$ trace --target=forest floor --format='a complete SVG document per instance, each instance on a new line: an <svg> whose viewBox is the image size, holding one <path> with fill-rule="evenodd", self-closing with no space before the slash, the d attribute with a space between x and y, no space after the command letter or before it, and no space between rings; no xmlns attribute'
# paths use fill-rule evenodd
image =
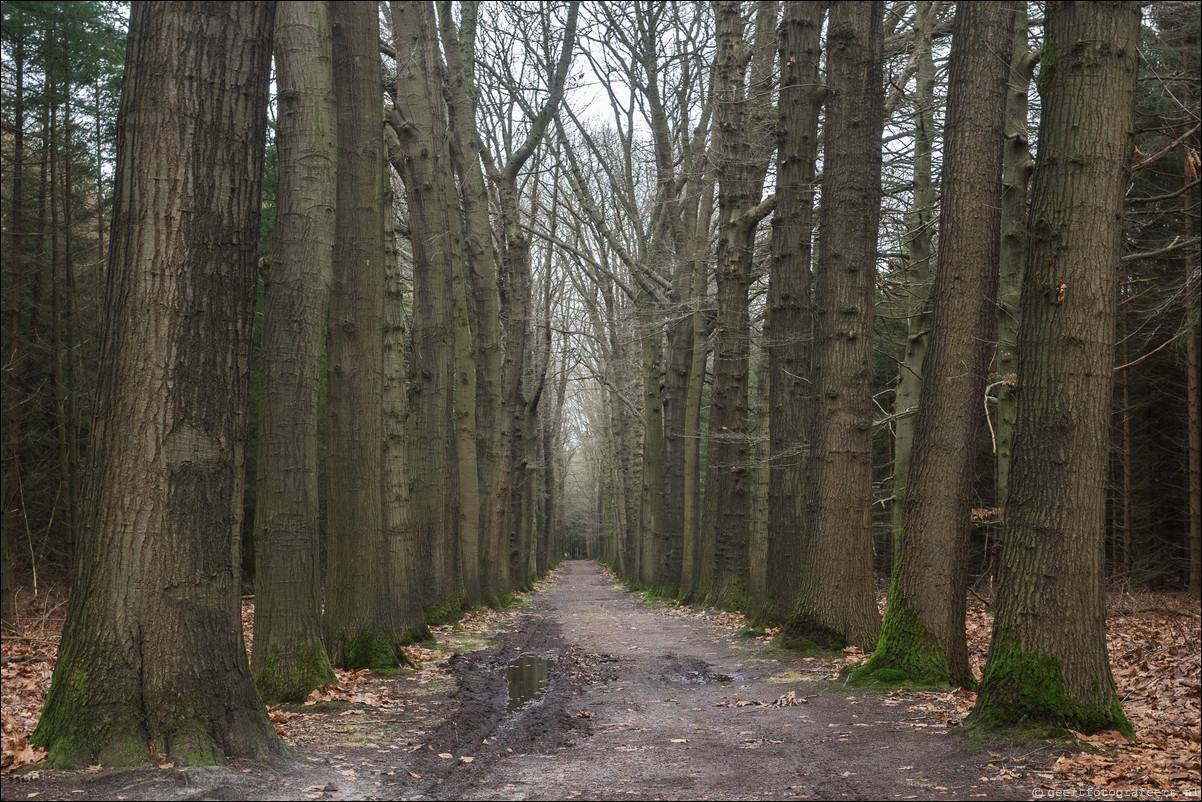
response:
<svg viewBox="0 0 1202 802"><path fill-rule="evenodd" d="M420 670L396 677L340 672L340 684L317 690L305 704L270 708L277 730L293 748L292 758L267 765L235 761L219 767L113 771L101 766L73 773L41 769L42 752L25 745L49 683L61 620L62 603L24 601L21 633L3 642L3 799L464 799L1024 799L1067 796L1199 799L1199 729L1200 621L1198 600L1163 594L1112 594L1109 642L1116 681L1140 740L1132 743L1113 731L1059 742L981 741L958 729L976 697L972 692L867 691L843 687L838 672L865 657L854 649L832 658L802 658L773 646L768 635L747 635L741 615L648 601L623 589L610 573L594 563L566 562L513 609L475 612L456 626L437 629L437 645L410 651ZM539 697L524 704L509 698L521 681L540 682L538 671L507 680L522 655L542 657L547 679ZM979 604L970 615L971 652L979 670L989 638L988 615Z"/></svg>

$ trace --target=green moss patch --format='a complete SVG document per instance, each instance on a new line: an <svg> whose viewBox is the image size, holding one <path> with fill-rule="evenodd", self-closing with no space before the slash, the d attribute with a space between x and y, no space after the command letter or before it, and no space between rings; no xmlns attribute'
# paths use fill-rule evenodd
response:
<svg viewBox="0 0 1202 802"><path fill-rule="evenodd" d="M320 640L314 641L299 640L293 644L287 659L282 659L279 644L273 644L266 658L266 667L255 675L254 682L263 702L268 705L286 702L303 702L314 688L337 681L323 644Z"/></svg>
<svg viewBox="0 0 1202 802"><path fill-rule="evenodd" d="M804 637L786 637L782 636L777 641L779 648L792 652L802 657L819 657L832 656L838 653L840 649L830 649Z"/></svg>
<svg viewBox="0 0 1202 802"><path fill-rule="evenodd" d="M393 668L381 668L372 670L372 674L381 677L392 678L414 676L418 673L413 668L403 667L395 667Z"/></svg>
<svg viewBox="0 0 1202 802"><path fill-rule="evenodd" d="M851 673L849 684L860 686L908 681L916 687L941 688L973 682L971 675L957 683L953 681L945 654L934 637L897 591L895 584L890 593L877 648L867 662Z"/></svg>
<svg viewBox="0 0 1202 802"><path fill-rule="evenodd" d="M162 749L174 763L185 766L210 766L220 764L224 758L224 751L194 712L178 714L179 726L170 736L169 741Z"/></svg>
<svg viewBox="0 0 1202 802"><path fill-rule="evenodd" d="M395 668L410 661L401 648L401 640L389 634L371 630L363 630L353 635L339 632L338 639L341 645L342 659L342 666L349 670L370 669L374 671L380 669Z"/></svg>
<svg viewBox="0 0 1202 802"><path fill-rule="evenodd" d="M437 605L426 608L424 612L425 621L427 626L439 626L455 622L462 618L465 611L471 608L463 597L452 597Z"/></svg>
<svg viewBox="0 0 1202 802"><path fill-rule="evenodd" d="M41 719L29 741L31 745L47 748L48 752L47 766L58 769L82 768L100 762L112 767L136 767L150 764L144 715L137 699L122 699L121 703L99 704L98 699L108 699L122 694L104 693L91 688L89 675L85 670L77 668L69 671L55 672Z"/></svg>
<svg viewBox="0 0 1202 802"><path fill-rule="evenodd" d="M1016 642L1003 636L994 642L981 684L977 703L966 722L966 728L977 732L1034 727L1073 730L1088 734L1113 728L1133 740L1135 735L1112 685L1105 693L1099 688L1092 699L1080 699L1067 694L1061 663L1054 655L1022 650Z"/></svg>

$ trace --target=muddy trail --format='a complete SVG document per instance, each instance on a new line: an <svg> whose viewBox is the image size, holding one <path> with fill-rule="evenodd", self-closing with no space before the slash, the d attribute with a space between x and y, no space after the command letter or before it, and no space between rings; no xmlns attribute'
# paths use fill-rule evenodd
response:
<svg viewBox="0 0 1202 802"><path fill-rule="evenodd" d="M815 664L665 603L648 603L622 589L594 563L567 562L554 572L554 581L529 597L531 605L444 662L435 675L372 679L392 704L331 703L310 712L325 713L322 724L297 740L294 758L269 765L233 762L221 767L113 772L32 772L4 778L3 799L444 799L1030 799L1036 787L1030 772L1056 757L1034 745L983 745L902 698L847 689L816 677Z"/></svg>

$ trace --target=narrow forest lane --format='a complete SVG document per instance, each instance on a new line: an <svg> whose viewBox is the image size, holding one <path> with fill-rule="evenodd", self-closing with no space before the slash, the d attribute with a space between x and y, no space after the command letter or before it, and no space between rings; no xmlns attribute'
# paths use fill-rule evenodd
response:
<svg viewBox="0 0 1202 802"><path fill-rule="evenodd" d="M428 660L416 675L364 674L301 705L272 708L273 721L286 728L296 752L268 763L237 760L213 767L176 767L169 763L144 770L29 771L4 778L1 799L138 800L189 799L276 800L443 799L1030 799L1037 790L1031 771L1056 759L1047 747L981 745L942 723L925 700L854 691L829 683L831 661L808 661L739 635L719 617L643 599L625 590L597 564L575 561L562 564L523 609L485 616L497 625L444 632L445 642L466 650L441 663ZM507 667L524 654L545 659L549 683L542 697L510 712Z"/></svg>
<svg viewBox="0 0 1202 802"><path fill-rule="evenodd" d="M429 737L418 779L398 772L399 786L384 789L388 798L487 799L754 799L1031 798L1032 787L995 780L1003 758L947 728L914 728L906 705L889 706L882 695L846 692L808 678L806 661L741 638L703 618L685 615L665 604L646 604L611 581L595 563L569 562L558 568L554 584L532 597L533 607L497 638L496 648L450 661L459 684L460 713ZM515 713L506 713L505 661L530 652L551 659L550 685L544 697Z"/></svg>

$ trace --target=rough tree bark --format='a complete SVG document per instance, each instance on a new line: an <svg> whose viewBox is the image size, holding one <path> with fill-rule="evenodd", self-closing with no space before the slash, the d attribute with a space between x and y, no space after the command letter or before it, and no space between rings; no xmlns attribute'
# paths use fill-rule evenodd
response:
<svg viewBox="0 0 1202 802"><path fill-rule="evenodd" d="M935 94L936 72L933 56L933 33L936 23L931 2L923 1L915 5L915 26L918 39L915 45L914 146L912 177L912 205L908 217L905 245L907 265L900 290L902 314L907 317L904 356L899 368L893 406L895 417L891 507L894 541L893 559L896 559L912 456L914 449L915 413L920 406L923 382L923 363L927 353L931 323L931 290L935 218L938 193L933 177L933 158L937 135L935 117Z"/></svg>
<svg viewBox="0 0 1202 802"><path fill-rule="evenodd" d="M814 386L817 395L811 455L811 527L800 574L798 607L787 632L825 646L857 645L869 649L875 646L880 622L873 591L871 526L872 342L878 223L880 215L881 135L883 120L883 91L881 78L883 3L877 2L833 4L828 25L828 66L821 230L814 302Z"/></svg>
<svg viewBox="0 0 1202 802"><path fill-rule="evenodd" d="M996 504L1002 508L1006 505L1013 438L1016 399L1013 391L1018 362L1018 334L1021 328L1020 303L1028 240L1027 225L1027 196L1033 162L1028 139L1029 89L1038 54L1029 50L1028 17L1025 4L1019 4L1015 13L1007 104L1006 141L1003 160L1002 228L999 258L999 280L997 322L996 391L997 404L996 457Z"/></svg>
<svg viewBox="0 0 1202 802"><path fill-rule="evenodd" d="M853 675L853 681L880 681L883 671L902 671L912 683L975 686L968 660L965 629L971 507L979 427L991 353L1000 229L1001 176L1009 50L998 52L1012 33L1013 2L960 4L953 24L942 193L940 244L933 296L933 321L923 373L924 387L916 421L913 459L898 535L898 551L880 641L871 659Z"/></svg>
<svg viewBox="0 0 1202 802"><path fill-rule="evenodd" d="M1031 240L1022 297L1017 423L991 645L977 703L967 723L977 729L1046 723L1090 733L1110 727L1134 735L1115 691L1106 648L1103 554L1117 291L1125 187L1131 155L1140 12L1136 2L1050 3L1039 80L1043 106L1029 224Z"/></svg>
<svg viewBox="0 0 1202 802"><path fill-rule="evenodd" d="M395 48L397 53L397 98L392 121L400 140L399 158L393 157L405 186L414 263L414 292L412 346L413 361L410 366L410 494L416 538L428 556L431 578L425 603L432 611L432 621L444 617L437 607L464 593L462 567L458 552L458 467L454 423L456 342L452 280L455 261L461 261L461 230L447 135L446 112L442 98L435 14L431 3L392 3Z"/></svg>
<svg viewBox="0 0 1202 802"><path fill-rule="evenodd" d="M479 2L460 3L460 26L455 25L453 4L448 0L438 2L440 35L447 68L446 86L451 160L458 178L463 209L463 254L475 369L475 420L480 580L482 598L496 606L499 597L510 590L506 542L502 544L500 523L508 503L507 459L502 436L502 369L501 310L487 190L480 158L481 142L476 126L477 90L475 79L475 40Z"/></svg>
<svg viewBox="0 0 1202 802"><path fill-rule="evenodd" d="M54 679L33 743L48 748L53 766L144 765L157 750L179 764L212 764L227 756L259 756L282 749L253 686L241 633L239 585L244 443L262 168L274 2L168 3L147 2L133 5L118 137L115 202L97 423L94 431L85 525Z"/></svg>
<svg viewBox="0 0 1202 802"><path fill-rule="evenodd" d="M1200 390L1200 374L1202 370L1201 346L1202 328L1199 324L1199 301L1198 292L1190 292L1189 320L1195 329L1186 335L1187 387L1186 399L1187 411L1188 445L1185 450L1189 487L1189 518L1186 532L1188 560L1188 585L1190 592L1196 595L1202 591L1202 463L1202 394ZM1187 146L1183 181L1189 187L1185 194L1186 238L1197 237L1199 208L1202 197L1197 184L1202 168L1202 163L1196 150ZM1183 268L1188 281L1195 283L1198 267L1195 263L1195 250L1188 250Z"/></svg>
<svg viewBox="0 0 1202 802"><path fill-rule="evenodd" d="M798 572L804 540L806 455L814 400L810 390L812 323L810 304L814 189L818 140L818 116L823 96L819 78L821 28L826 4L822 2L787 2L780 37L781 88L779 97L777 201L773 223L773 259L768 292L768 315L765 325L769 370L770 446L766 588L767 602L772 611L787 616L796 603Z"/></svg>
<svg viewBox="0 0 1202 802"><path fill-rule="evenodd" d="M385 167L382 115L383 87L379 55L379 22L374 2L339 2L332 5L338 143L336 239L328 325L329 489L327 500L328 557L324 625L326 646L332 663L345 668L395 667L404 660L400 647L406 636L393 617L388 589L395 580L390 575L383 506L384 469L383 376L384 223L383 178Z"/></svg>
<svg viewBox="0 0 1202 802"><path fill-rule="evenodd" d="M749 582L748 545L751 452L748 429L748 398L750 335L748 293L750 287L755 227L773 208L761 199L770 150L764 125L770 106L769 80L772 73L772 39L775 35L777 6L773 1L756 3L754 40L745 40L742 10L738 4L715 3L717 50L715 70L715 169L718 181L717 304L714 344L714 375L708 432L705 493L703 501L701 583L704 592L737 604L745 600Z"/></svg>
<svg viewBox="0 0 1202 802"><path fill-rule="evenodd" d="M260 267L264 286L260 412L255 515L256 593L252 673L265 703L302 702L315 687L336 681L322 639L318 480L318 411L328 292L334 253L337 138L329 3L298 2L279 5L276 18L275 52L279 107L277 126L279 177L274 248Z"/></svg>

